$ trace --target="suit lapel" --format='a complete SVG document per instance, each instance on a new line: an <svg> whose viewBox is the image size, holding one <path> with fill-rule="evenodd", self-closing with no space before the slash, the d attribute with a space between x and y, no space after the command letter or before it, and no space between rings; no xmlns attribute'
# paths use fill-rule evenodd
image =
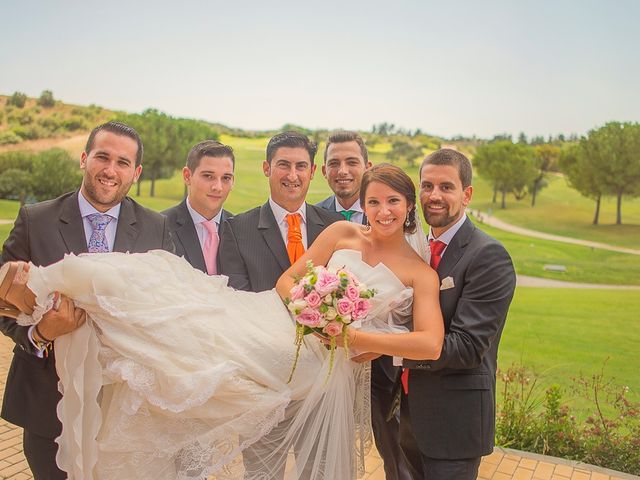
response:
<svg viewBox="0 0 640 480"><path fill-rule="evenodd" d="M61 221L59 230L68 252L78 254L87 252L87 244L83 220L81 216L78 201L78 192L70 196L64 203L59 219Z"/></svg>
<svg viewBox="0 0 640 480"><path fill-rule="evenodd" d="M125 197L121 204L115 240L114 243L113 251L118 252L130 252L134 250L134 247L139 234L139 231L136 225L137 221L133 208L132 202L129 198Z"/></svg>
<svg viewBox="0 0 640 480"><path fill-rule="evenodd" d="M276 222L274 215L268 202L261 207L258 228L271 252L283 271L287 270L291 265L280 231L279 227Z"/></svg>
<svg viewBox="0 0 640 480"><path fill-rule="evenodd" d="M187 261L194 267L206 273L206 264L203 255L202 249L197 234L196 228L187 207L186 200L179 205L179 212L176 218L177 227L174 233L182 245Z"/></svg>
<svg viewBox="0 0 640 480"><path fill-rule="evenodd" d="M308 243L307 247L311 245L326 226L326 224L313 206L306 204L306 211L307 243ZM333 209L335 210L335 203Z"/></svg>
<svg viewBox="0 0 640 480"><path fill-rule="evenodd" d="M468 217L453 238L447 247L443 255L440 263L438 267L438 275L440 279L446 278L451 272L462 256L465 248L469 242L472 234L476 227Z"/></svg>

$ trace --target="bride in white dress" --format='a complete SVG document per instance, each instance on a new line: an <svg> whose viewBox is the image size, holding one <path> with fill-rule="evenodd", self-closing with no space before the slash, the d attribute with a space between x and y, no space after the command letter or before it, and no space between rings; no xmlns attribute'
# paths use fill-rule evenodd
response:
<svg viewBox="0 0 640 480"><path fill-rule="evenodd" d="M439 308L437 275L425 263L411 245L403 235L415 229L415 189L409 177L397 167L382 164L364 174L361 198L371 228L344 222L333 223L279 280L276 290L259 293L236 291L226 286L226 277L209 277L191 267L185 260L159 250L143 254L96 254L67 257L53 266L29 268L28 288L35 293L38 305L45 305L53 290L68 296L87 313L87 324L55 340L56 364L63 396L57 410L63 426L57 463L73 479L201 479L213 474L215 479L269 479L288 461L286 479L347 480L363 474L362 462L370 444L368 364L364 362L382 353L416 359L437 358L443 341L443 326ZM344 266L376 292L368 317L348 328L353 361L338 351L329 376L328 353L321 343L307 336L291 383L286 384L295 356L294 325L280 298L289 295L294 276L303 274L308 259L317 265ZM242 451L269 433L268 455L253 466L240 461ZM413 319L412 333L402 326ZM276 427L287 416L286 428ZM422 232L409 238L420 241Z"/></svg>

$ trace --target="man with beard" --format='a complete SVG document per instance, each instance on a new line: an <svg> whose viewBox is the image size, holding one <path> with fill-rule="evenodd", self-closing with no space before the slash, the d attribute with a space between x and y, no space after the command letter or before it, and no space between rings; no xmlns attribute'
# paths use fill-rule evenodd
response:
<svg viewBox="0 0 640 480"><path fill-rule="evenodd" d="M340 213L346 220L361 224L368 224L360 202L360 193L362 178L365 171L371 167L366 146L363 139L358 133L349 131L336 131L329 136L325 150L322 172L334 194L317 204L317 206ZM371 419L376 447L383 460L386 480L410 480L411 478L399 447L399 418L395 415L390 416L394 397L394 387L400 370L393 365L392 357L384 355L374 359L368 354L364 354L353 359L357 361L371 361Z"/></svg>
<svg viewBox="0 0 640 480"><path fill-rule="evenodd" d="M95 128L91 133L80 159L80 167L84 173L80 189L52 200L22 207L2 251L2 263L14 260L24 260L38 266L45 266L59 261L66 254L109 252L144 252L151 249L174 250L165 217L141 206L126 196L133 183L138 179L142 169L143 145L136 131L122 123L109 122ZM1 415L5 420L24 428L23 445L24 453L35 479L65 479L67 474L58 469L55 458L57 446L54 440L62 430L55 411L60 398L53 346L55 339L78 328L85 320L85 312L77 307L66 297L61 297L57 305L42 316L42 320L34 327L19 326L13 318L0 317L0 330L15 341L14 355L7 379Z"/></svg>
<svg viewBox="0 0 640 480"><path fill-rule="evenodd" d="M440 278L440 304L445 325L445 339L439 360L403 361L403 391L401 413L401 446L411 466L414 478L437 480L476 480L481 457L492 452L494 444L495 418L495 389L498 345L515 287L515 274L511 258L502 245L475 227L464 211L472 197L472 171L470 161L459 152L449 149L441 149L426 157L420 168L420 199L425 219L429 225L430 263Z"/></svg>

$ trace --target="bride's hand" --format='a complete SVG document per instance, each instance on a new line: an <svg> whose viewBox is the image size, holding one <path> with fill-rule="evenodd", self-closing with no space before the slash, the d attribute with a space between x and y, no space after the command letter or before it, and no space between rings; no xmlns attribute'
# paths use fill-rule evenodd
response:
<svg viewBox="0 0 640 480"><path fill-rule="evenodd" d="M76 308L72 300L61 294L59 300L53 308L43 315L42 319L39 323L38 331L49 341L53 340L58 337L74 330L81 326L86 320L86 312L80 308Z"/></svg>

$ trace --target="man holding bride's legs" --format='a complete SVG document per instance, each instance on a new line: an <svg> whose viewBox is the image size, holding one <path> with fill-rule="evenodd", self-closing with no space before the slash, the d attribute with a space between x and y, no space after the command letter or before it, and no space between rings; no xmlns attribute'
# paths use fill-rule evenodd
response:
<svg viewBox="0 0 640 480"><path fill-rule="evenodd" d="M515 273L510 257L502 245L475 227L464 211L472 197L472 173L470 161L458 151L442 149L426 157L420 169L420 200L425 218L430 227L429 238L432 268L437 271L440 282L440 301L445 327L445 339L439 360L410 361L405 359L405 393L402 397L401 418L401 445L411 466L415 479L442 480L476 480L481 457L492 452L494 444L495 418L495 388L498 345L515 287Z"/></svg>
<svg viewBox="0 0 640 480"><path fill-rule="evenodd" d="M142 143L136 131L121 123L109 122L95 128L90 135L80 160L80 166L84 174L80 189L52 200L22 207L2 251L2 263L14 260L29 261L36 265L49 265L61 260L66 253L106 252L143 252L152 249L174 250L164 217L141 206L126 196L129 190L140 174L143 151ZM2 418L24 428L24 452L35 479L65 479L67 474L58 469L55 458L58 447L54 440L62 430L55 410L60 397L52 342L58 337L80 326L84 318L84 311L74 308L71 301L63 297L60 306L44 315L37 327L19 326L14 319L4 317L0 319L0 330L16 342L13 360L8 374L2 409Z"/></svg>

